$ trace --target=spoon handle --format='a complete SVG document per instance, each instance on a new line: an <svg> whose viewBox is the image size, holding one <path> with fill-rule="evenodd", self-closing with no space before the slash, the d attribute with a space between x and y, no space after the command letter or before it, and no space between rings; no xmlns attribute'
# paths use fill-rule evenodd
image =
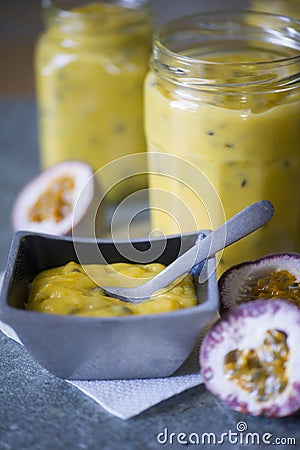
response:
<svg viewBox="0 0 300 450"><path fill-rule="evenodd" d="M249 206L242 210L209 234L208 236L201 240L197 240L194 246L189 249L155 277L143 285L139 287L139 290L143 288L146 292L151 294L158 290L163 288L185 273L190 271L191 268L233 243L246 236L259 228L271 219L274 212L274 208L271 202L267 200L261 200Z"/></svg>
<svg viewBox="0 0 300 450"><path fill-rule="evenodd" d="M198 251L195 257L195 265L201 262L203 258L207 258L212 256L219 251L253 232L262 226L271 219L274 213L274 208L271 202L267 200L261 200L247 207L232 217L211 233L203 240L196 243Z"/></svg>

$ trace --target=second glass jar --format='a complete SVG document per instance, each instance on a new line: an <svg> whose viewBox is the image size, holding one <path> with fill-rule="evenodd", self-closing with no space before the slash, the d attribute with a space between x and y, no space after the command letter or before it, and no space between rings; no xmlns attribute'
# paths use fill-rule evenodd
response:
<svg viewBox="0 0 300 450"><path fill-rule="evenodd" d="M87 1L43 0L46 29L37 44L35 61L40 134L41 164L43 169L64 160L79 159L89 163L95 171L112 161L126 155L145 151L145 140L143 130L143 81L148 68L152 34L149 2L145 0L134 0L128 1L116 0L96 2ZM102 171L100 180L105 189L109 184L110 174ZM122 189L114 191L113 197L114 201L125 194ZM127 176L126 163L120 174L120 180ZM135 180L131 180L130 191L136 189ZM137 171L144 171L146 167L137 167Z"/></svg>

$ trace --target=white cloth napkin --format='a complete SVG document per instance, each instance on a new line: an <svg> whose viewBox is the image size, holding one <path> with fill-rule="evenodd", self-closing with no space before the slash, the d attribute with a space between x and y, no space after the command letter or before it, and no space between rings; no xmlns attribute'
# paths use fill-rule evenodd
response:
<svg viewBox="0 0 300 450"><path fill-rule="evenodd" d="M109 413L122 419L128 419L165 400L188 389L196 386L202 383L202 379L199 371L198 354L199 345L197 345L185 364L172 376L164 378L124 380L107 380L85 381L75 381L65 380L96 401L103 408ZM4 334L18 342L21 343L17 335L11 327L0 321L0 329ZM0 274L0 286L1 288L3 274Z"/></svg>

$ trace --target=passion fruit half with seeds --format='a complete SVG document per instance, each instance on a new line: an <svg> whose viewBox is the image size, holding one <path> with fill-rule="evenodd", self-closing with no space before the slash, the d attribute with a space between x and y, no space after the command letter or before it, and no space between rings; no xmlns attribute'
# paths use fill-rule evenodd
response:
<svg viewBox="0 0 300 450"><path fill-rule="evenodd" d="M300 309L293 304L278 299L270 302L262 300L253 301L237 306L233 311L227 312L219 319L205 336L200 351L200 362L201 372L205 384L208 389L230 408L236 411L256 416L261 415L269 417L284 417L297 411L300 407L300 352L298 347L300 340Z"/></svg>
<svg viewBox="0 0 300 450"><path fill-rule="evenodd" d="M95 227L90 227L98 232L101 227L101 222L95 213L98 209L99 205L95 204L100 201L98 195L100 191L90 166L84 162L75 160L60 163L42 172L28 183L21 191L14 202L12 213L12 227L14 231L20 230L38 232L57 235L69 235L75 228L80 231L80 235L85 236L86 224L93 220Z"/></svg>
<svg viewBox="0 0 300 450"><path fill-rule="evenodd" d="M254 261L249 261L233 266L223 273L219 280L219 291L220 297L221 313L227 310L231 310L239 304L250 301L260 299L272 300L280 298L292 303L300 307L300 253L274 253L263 257Z"/></svg>

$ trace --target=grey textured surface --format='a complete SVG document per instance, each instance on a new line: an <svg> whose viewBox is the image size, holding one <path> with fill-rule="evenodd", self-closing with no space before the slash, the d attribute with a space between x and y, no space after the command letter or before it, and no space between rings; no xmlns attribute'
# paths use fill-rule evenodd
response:
<svg viewBox="0 0 300 450"><path fill-rule="evenodd" d="M225 407L201 386L191 389L164 402L127 421L123 421L108 414L92 400L64 381L54 377L39 366L21 346L0 333L0 450L75 450L79 449L98 450L135 450L164 448L177 449L187 447L174 441L163 445L158 443L157 435L167 428L169 433L184 433L188 436L193 433L213 432L220 438L221 433L236 432L236 424L240 421L246 422L249 432L257 432L261 439L264 433L271 433L270 442L275 442L276 438L296 438L296 445L273 445L276 449L300 448L300 415L279 419L256 418L242 415L231 411ZM35 109L33 100L1 98L0 103L0 153L1 157L0 172L0 204L1 210L0 221L1 269L3 269L7 256L11 236L10 221L11 205L16 194L23 184L38 172L38 156L35 123ZM235 444L226 442L219 445L191 445L187 448L207 448L220 447L224 449L265 448L267 444L254 445L246 444Z"/></svg>
<svg viewBox="0 0 300 450"><path fill-rule="evenodd" d="M182 432L188 434L210 432L215 433L220 438L221 434L231 430L235 433L237 421L247 422L249 432L257 432L261 436L265 433L271 433L274 439L284 437L295 437L299 446L276 445L275 448L299 448L300 437L299 424L299 416L283 419L272 419L247 417L232 412L223 406L201 386L192 389L170 399L127 421L117 419L104 412L93 400L89 399L69 384L51 375L37 365L19 344L13 342L6 337L0 336L0 356L1 360L0 387L1 400L0 407L0 450L75 450L79 449L96 450L134 450L166 448L174 449L185 448L182 444L158 444L156 436L166 428L171 432L177 433ZM224 443L219 447L224 449L265 448L266 445L255 446ZM190 447L210 448L217 447L212 445L199 446Z"/></svg>

